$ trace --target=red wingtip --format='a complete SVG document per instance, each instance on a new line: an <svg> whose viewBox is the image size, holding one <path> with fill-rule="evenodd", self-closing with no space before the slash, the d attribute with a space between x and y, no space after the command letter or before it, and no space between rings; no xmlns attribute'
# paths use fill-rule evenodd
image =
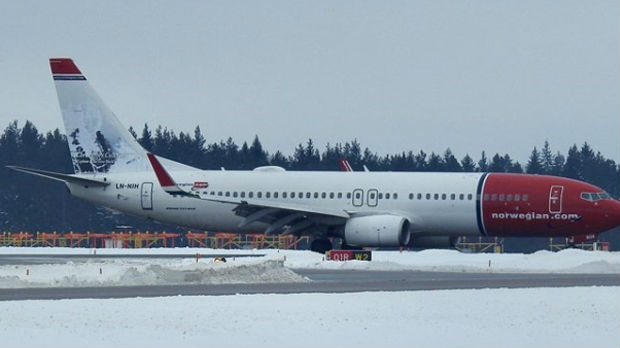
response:
<svg viewBox="0 0 620 348"><path fill-rule="evenodd" d="M173 179L169 175L161 164L153 154L149 152L147 156L154 170L159 182L162 187L168 187L176 185Z"/></svg>
<svg viewBox="0 0 620 348"><path fill-rule="evenodd" d="M50 66L53 74L81 74L80 70L77 67L74 63L72 59L68 58L50 58Z"/></svg>

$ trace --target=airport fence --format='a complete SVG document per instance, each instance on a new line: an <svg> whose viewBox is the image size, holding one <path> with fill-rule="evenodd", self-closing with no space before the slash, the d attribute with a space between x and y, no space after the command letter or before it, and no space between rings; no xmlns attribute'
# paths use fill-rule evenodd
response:
<svg viewBox="0 0 620 348"><path fill-rule="evenodd" d="M195 247L237 249L269 248L278 249L307 249L309 242L309 237L305 236L299 237L291 235L239 234L189 231L183 234L179 233L159 232L135 232L131 231L99 233L87 231L85 232L3 232L0 236L0 246L21 247L59 247L82 248L143 248L166 247Z"/></svg>

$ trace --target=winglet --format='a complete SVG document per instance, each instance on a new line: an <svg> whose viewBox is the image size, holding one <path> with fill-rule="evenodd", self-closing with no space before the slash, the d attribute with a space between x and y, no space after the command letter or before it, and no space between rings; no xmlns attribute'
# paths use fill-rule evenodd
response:
<svg viewBox="0 0 620 348"><path fill-rule="evenodd" d="M155 155L149 152L147 156L154 170L160 185L167 193L174 195L184 195L191 196L195 197L197 195L182 190L175 182L162 165L156 157Z"/></svg>
<svg viewBox="0 0 620 348"><path fill-rule="evenodd" d="M353 170L346 158L340 158L338 162L339 162L340 170L346 172L353 172Z"/></svg>

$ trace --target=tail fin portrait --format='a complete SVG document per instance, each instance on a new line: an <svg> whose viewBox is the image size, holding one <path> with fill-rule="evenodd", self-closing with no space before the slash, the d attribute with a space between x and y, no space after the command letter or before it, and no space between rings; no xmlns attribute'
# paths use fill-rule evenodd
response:
<svg viewBox="0 0 620 348"><path fill-rule="evenodd" d="M74 170L75 174L98 174L120 172L143 171L149 170L149 166L145 151L101 99L75 64L71 58L51 58L50 63L67 136Z"/></svg>

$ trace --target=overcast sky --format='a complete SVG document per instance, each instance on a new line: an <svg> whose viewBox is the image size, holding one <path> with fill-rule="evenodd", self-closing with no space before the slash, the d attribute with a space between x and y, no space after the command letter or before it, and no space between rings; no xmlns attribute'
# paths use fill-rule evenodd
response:
<svg viewBox="0 0 620 348"><path fill-rule="evenodd" d="M534 146L540 147L547 138L553 149L566 153L570 144L588 142L607 157L620 162L620 2L615 1L287 1L54 1L0 1L0 127L5 128L11 120L31 120L42 131L63 127L48 63L49 57L71 57L124 124L141 130L144 124L166 126L176 131L191 131L199 124L209 142L231 137L240 144L258 134L266 150L292 154L295 145L311 137L321 150L325 144L355 139L382 155L404 150L444 152L449 146L460 159L467 153L478 159L481 151L508 153L523 163Z"/></svg>

